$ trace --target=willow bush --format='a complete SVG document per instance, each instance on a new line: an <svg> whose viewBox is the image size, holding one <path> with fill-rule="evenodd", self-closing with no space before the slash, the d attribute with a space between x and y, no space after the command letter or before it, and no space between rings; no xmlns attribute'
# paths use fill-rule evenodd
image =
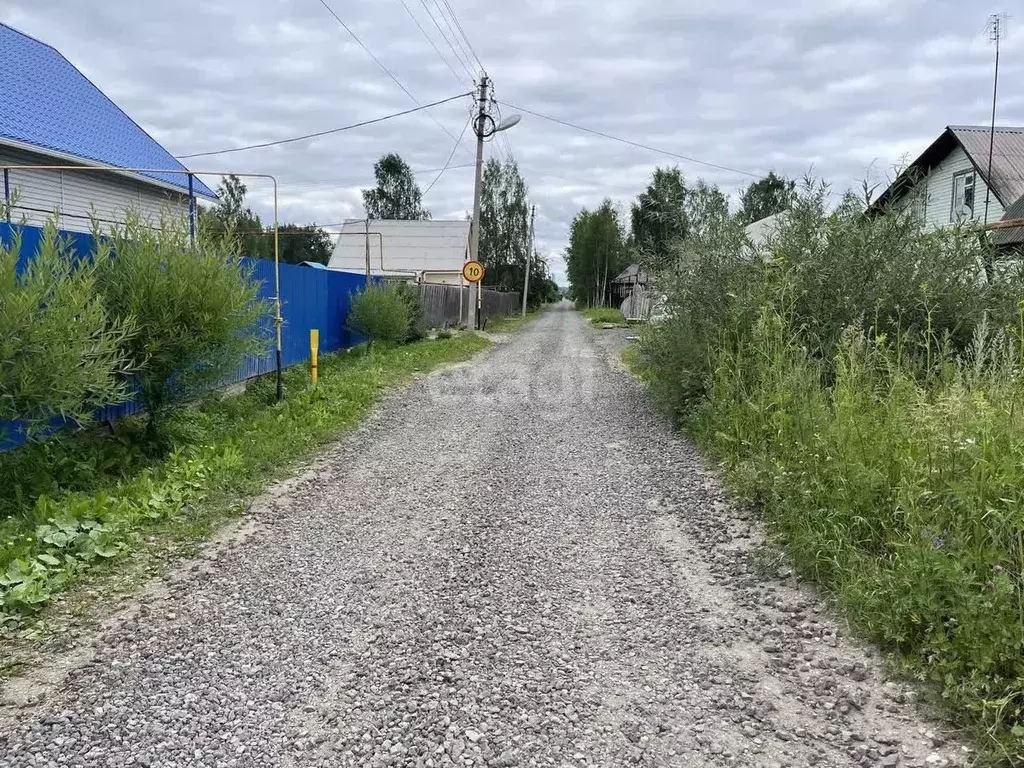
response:
<svg viewBox="0 0 1024 768"><path fill-rule="evenodd" d="M123 351L134 363L136 394L153 421L162 410L223 381L241 365L247 355L264 353L270 344L265 321L270 311L269 303L258 298L259 284L252 279L252 271L233 255L231 245L221 239L200 237L193 246L184 219L167 216L152 227L135 213L129 213L123 226L113 228L106 237L96 240L97 291L114 319L136 318L138 332L124 338Z"/></svg>
<svg viewBox="0 0 1024 768"><path fill-rule="evenodd" d="M901 669L933 684L958 718L985 734L994 759L1019 764L1024 758L1024 389L1020 375L1024 327L1018 302L1024 291L1015 262L993 271L994 253L971 231L923 232L903 213L864 217L851 205L829 213L822 188L807 188L781 230L760 250L747 249L736 232L717 232L713 241L678 243L677 275L662 282L669 287L668 321L648 333L641 346L642 363L657 399L722 463L735 490L759 503L799 569L829 589L854 625L888 649Z"/></svg>
<svg viewBox="0 0 1024 768"><path fill-rule="evenodd" d="M20 275L17 267L22 254L22 237L16 230L9 248L0 246L0 422L19 420L31 434L48 425L56 416L86 424L101 405L123 402L129 395L130 358L125 349L138 333L135 318L130 312L115 316L109 312L97 290L97 275L86 254L75 254L67 240L60 237L52 218L45 226L38 252L29 256Z"/></svg>

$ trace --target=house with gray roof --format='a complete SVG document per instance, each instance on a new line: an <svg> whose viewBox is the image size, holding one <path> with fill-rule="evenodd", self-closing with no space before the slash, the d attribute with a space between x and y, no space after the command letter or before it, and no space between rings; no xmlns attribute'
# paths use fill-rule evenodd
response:
<svg viewBox="0 0 1024 768"><path fill-rule="evenodd" d="M132 208L154 221L166 210L184 213L195 209L196 197L215 201L215 194L124 112L55 48L0 22L0 162L4 208L11 222L40 225L57 209L61 229L90 232L90 213L106 224L123 222L125 209ZM102 170L21 169L10 166L77 166L88 165ZM118 169L145 168L142 172Z"/></svg>
<svg viewBox="0 0 1024 768"><path fill-rule="evenodd" d="M891 206L902 210L909 206L927 230L959 224L979 225L1018 219L1024 216L1024 127L996 127L993 133L988 126L957 125L947 127L933 143L905 169L872 205L871 212L879 212ZM999 247L1017 247L1024 244L1024 227L992 230L991 241Z"/></svg>

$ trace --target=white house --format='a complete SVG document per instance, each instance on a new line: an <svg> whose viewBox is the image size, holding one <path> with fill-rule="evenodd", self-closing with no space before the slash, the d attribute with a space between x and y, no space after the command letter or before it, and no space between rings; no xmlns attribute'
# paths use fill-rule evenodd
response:
<svg viewBox="0 0 1024 768"><path fill-rule="evenodd" d="M444 221L400 220L364 220L344 222L337 238L333 253L328 264L329 269L366 274L368 262L371 275L418 282L463 285L462 270L469 251L470 222L463 220Z"/></svg>
<svg viewBox="0 0 1024 768"><path fill-rule="evenodd" d="M215 194L148 134L54 48L0 22L0 161L4 207L10 222L40 225L56 210L60 210L59 227L75 231L90 231L90 212L106 224L122 222L126 208L136 209L145 217L156 220L164 209L185 213L194 208L197 197L215 201ZM87 166L151 169L143 172L119 171L25 170L9 166Z"/></svg>
<svg viewBox="0 0 1024 768"><path fill-rule="evenodd" d="M872 205L872 210L883 210L887 205L899 208L911 207L926 229L931 230L959 223L987 224L1019 217L1024 211L1024 127L997 127L991 137L991 173L989 167L990 127L985 126L949 126L914 162L910 164ZM1024 228L994 230L991 241L1002 247L1024 243Z"/></svg>

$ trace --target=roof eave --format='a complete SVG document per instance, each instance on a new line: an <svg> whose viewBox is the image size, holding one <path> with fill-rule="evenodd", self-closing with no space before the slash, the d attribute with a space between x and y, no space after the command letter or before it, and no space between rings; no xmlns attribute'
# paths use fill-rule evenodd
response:
<svg viewBox="0 0 1024 768"><path fill-rule="evenodd" d="M104 171L116 174L188 197L188 193L186 189L146 175L71 154L35 145L6 138L0 138L0 146L5 146L49 157L75 165L86 166L99 171ZM214 195L209 195L199 190L194 190L194 196L212 202L217 202L218 198ZM162 173L176 173L172 170L161 170ZM185 177L187 172L179 172Z"/></svg>
<svg viewBox="0 0 1024 768"><path fill-rule="evenodd" d="M900 197L906 189L913 187L914 183L909 178L912 170L924 167L931 168L957 146L961 145L951 128L947 126L943 131L914 161L910 163L869 207L867 213L879 212L885 205ZM943 145L949 144L951 140L953 144L943 150ZM932 157L941 152L937 159Z"/></svg>

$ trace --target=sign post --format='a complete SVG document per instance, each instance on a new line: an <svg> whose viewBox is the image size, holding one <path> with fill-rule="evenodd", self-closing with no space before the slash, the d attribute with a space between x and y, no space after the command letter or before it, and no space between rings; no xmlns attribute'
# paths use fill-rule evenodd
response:
<svg viewBox="0 0 1024 768"><path fill-rule="evenodd" d="M485 268L479 261L471 260L464 263L462 271L462 275L465 280L473 285L474 289L471 293L471 298L470 319L478 329L481 321L482 296L479 283L482 281L485 273ZM475 300L476 307L471 306Z"/></svg>

